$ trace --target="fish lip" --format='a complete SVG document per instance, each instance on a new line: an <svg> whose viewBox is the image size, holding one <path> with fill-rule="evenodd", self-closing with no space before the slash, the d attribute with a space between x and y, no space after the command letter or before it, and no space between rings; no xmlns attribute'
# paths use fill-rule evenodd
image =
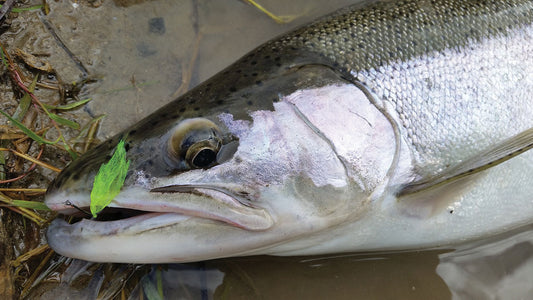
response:
<svg viewBox="0 0 533 300"><path fill-rule="evenodd" d="M227 202L237 205L241 205L252 208L258 208L252 204L250 200L234 192L222 187L212 185L198 184L178 184L176 185L170 185L154 188L149 191L152 193L193 193L200 194L205 196L207 194L202 190L210 190L221 193L227 196L224 200L231 200Z"/></svg>
<svg viewBox="0 0 533 300"><path fill-rule="evenodd" d="M99 221L88 219L82 219L81 221L71 224L60 218L53 220L48 228L47 233L48 237L55 235L69 233L69 234L79 235L83 232L84 235L94 235L105 236L114 235L126 232L137 234L144 231L153 230L182 222L193 217L171 212L149 212L144 214L118 220L106 221ZM152 223L149 228L141 228L144 224L150 222ZM56 239L48 238L49 241Z"/></svg>
<svg viewBox="0 0 533 300"><path fill-rule="evenodd" d="M46 238L49 245L53 249L58 253L65 256L83 259L88 258L81 256L79 252L83 250L88 243L96 239L107 238L113 239L122 236L135 236L145 232L156 231L169 226L178 225L194 217L173 213L148 213L141 215L114 221L101 222L87 219L83 219L79 222L71 224L60 218L53 220L48 227L46 233ZM113 248L105 250L107 255L113 254Z"/></svg>
<svg viewBox="0 0 533 300"><path fill-rule="evenodd" d="M250 201L225 188L211 185L185 184L187 185L171 185L154 188L149 190L145 188L135 187L123 190L121 194L114 199L108 207L118 209L130 209L143 212L140 216L154 213L173 213L196 218L213 220L222 222L245 230L256 231L266 230L273 226L274 222L271 216L265 209L251 205ZM53 210L65 215L71 215L79 211L65 201L57 201L57 199L68 199L66 193L59 193L47 199L46 204ZM88 198L80 195L81 199L69 201L73 204L82 207L88 207ZM173 193L184 194L185 197L189 197L188 201L176 201L168 196ZM118 224L122 220L100 221L96 220L92 222ZM124 219L125 220L134 218L139 216L131 216ZM152 197L148 202L145 197Z"/></svg>
<svg viewBox="0 0 533 300"><path fill-rule="evenodd" d="M172 194L176 193L194 195L204 198L208 198L217 203L222 204L223 209L223 213L218 213L214 211L189 210L185 208L179 208L177 212L192 216L220 221L227 223L238 228L254 231L262 231L268 229L273 226L273 221L270 214L263 208L255 206L245 197L239 195L229 189L220 186L205 184L177 184L157 187L150 190L150 194ZM230 216L224 215L228 212Z"/></svg>

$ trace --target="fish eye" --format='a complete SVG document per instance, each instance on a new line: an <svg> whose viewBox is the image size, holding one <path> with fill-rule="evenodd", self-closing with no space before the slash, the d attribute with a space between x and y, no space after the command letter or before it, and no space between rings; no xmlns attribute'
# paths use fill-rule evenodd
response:
<svg viewBox="0 0 533 300"><path fill-rule="evenodd" d="M208 119L202 118L193 118L181 122L174 130L168 142L168 150L169 158L181 168L187 168L191 169L208 168L214 165L217 161L217 156L222 146L222 135L217 125Z"/></svg>
<svg viewBox="0 0 533 300"><path fill-rule="evenodd" d="M186 160L188 164L192 167L197 168L206 168L210 166L216 162L217 154L220 147L219 143L214 144L211 139L205 141L199 142L194 144L189 147L186 153Z"/></svg>

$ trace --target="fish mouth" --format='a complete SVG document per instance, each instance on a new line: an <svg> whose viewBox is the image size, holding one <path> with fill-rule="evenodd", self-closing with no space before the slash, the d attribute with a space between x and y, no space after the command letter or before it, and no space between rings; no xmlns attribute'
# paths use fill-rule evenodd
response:
<svg viewBox="0 0 533 300"><path fill-rule="evenodd" d="M105 235L116 233L126 228L130 231L137 227L139 232L171 225L193 218L214 221L250 231L261 231L269 229L274 223L272 217L265 209L255 206L244 196L222 187L207 185L196 185L186 184L157 187L149 190L138 188L126 188L105 209L98 213L96 218L90 219L89 206L86 198L82 200L75 197L70 200L60 193L55 195L51 195L45 202L51 209L62 215L69 216L72 224L58 221L62 226L74 226L91 227ZM146 226L134 226L145 223Z"/></svg>

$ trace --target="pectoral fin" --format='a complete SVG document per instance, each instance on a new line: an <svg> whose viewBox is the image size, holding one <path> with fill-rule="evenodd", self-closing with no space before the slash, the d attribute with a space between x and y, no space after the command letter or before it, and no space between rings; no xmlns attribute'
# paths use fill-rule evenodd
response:
<svg viewBox="0 0 533 300"><path fill-rule="evenodd" d="M456 182L463 178L468 177L495 166L519 155L533 148L533 127L499 143L492 148L443 171L441 173L417 180L403 186L397 193L397 197L409 196Z"/></svg>

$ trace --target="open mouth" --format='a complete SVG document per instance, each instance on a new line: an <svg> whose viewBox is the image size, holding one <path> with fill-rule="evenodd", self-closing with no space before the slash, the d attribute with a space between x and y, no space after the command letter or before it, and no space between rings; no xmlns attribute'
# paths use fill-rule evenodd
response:
<svg viewBox="0 0 533 300"><path fill-rule="evenodd" d="M197 218L218 221L240 228L253 231L265 230L273 226L273 221L269 214L263 209L254 207L247 199L228 190L220 187L199 185L172 185L155 188L149 191L138 188L128 188L122 191L120 195L113 200L111 204L99 213L96 218L92 218L87 205L77 206L75 202L82 203L87 201L67 201L59 202L60 194L47 200L47 205L61 214L69 216L71 224L80 222L103 223L119 223L123 224L131 222L145 220L167 214L166 220L171 221L168 217L173 216L177 219L192 218Z"/></svg>
<svg viewBox="0 0 533 300"><path fill-rule="evenodd" d="M57 212L64 216L69 218L71 223L76 223L84 219L90 219L96 222L102 222L117 221L131 218L146 214L153 213L153 212L125 208L109 207L104 208L101 212L99 212L96 218L92 218L89 207L82 207L82 208L75 206L76 212L70 213L64 211Z"/></svg>

